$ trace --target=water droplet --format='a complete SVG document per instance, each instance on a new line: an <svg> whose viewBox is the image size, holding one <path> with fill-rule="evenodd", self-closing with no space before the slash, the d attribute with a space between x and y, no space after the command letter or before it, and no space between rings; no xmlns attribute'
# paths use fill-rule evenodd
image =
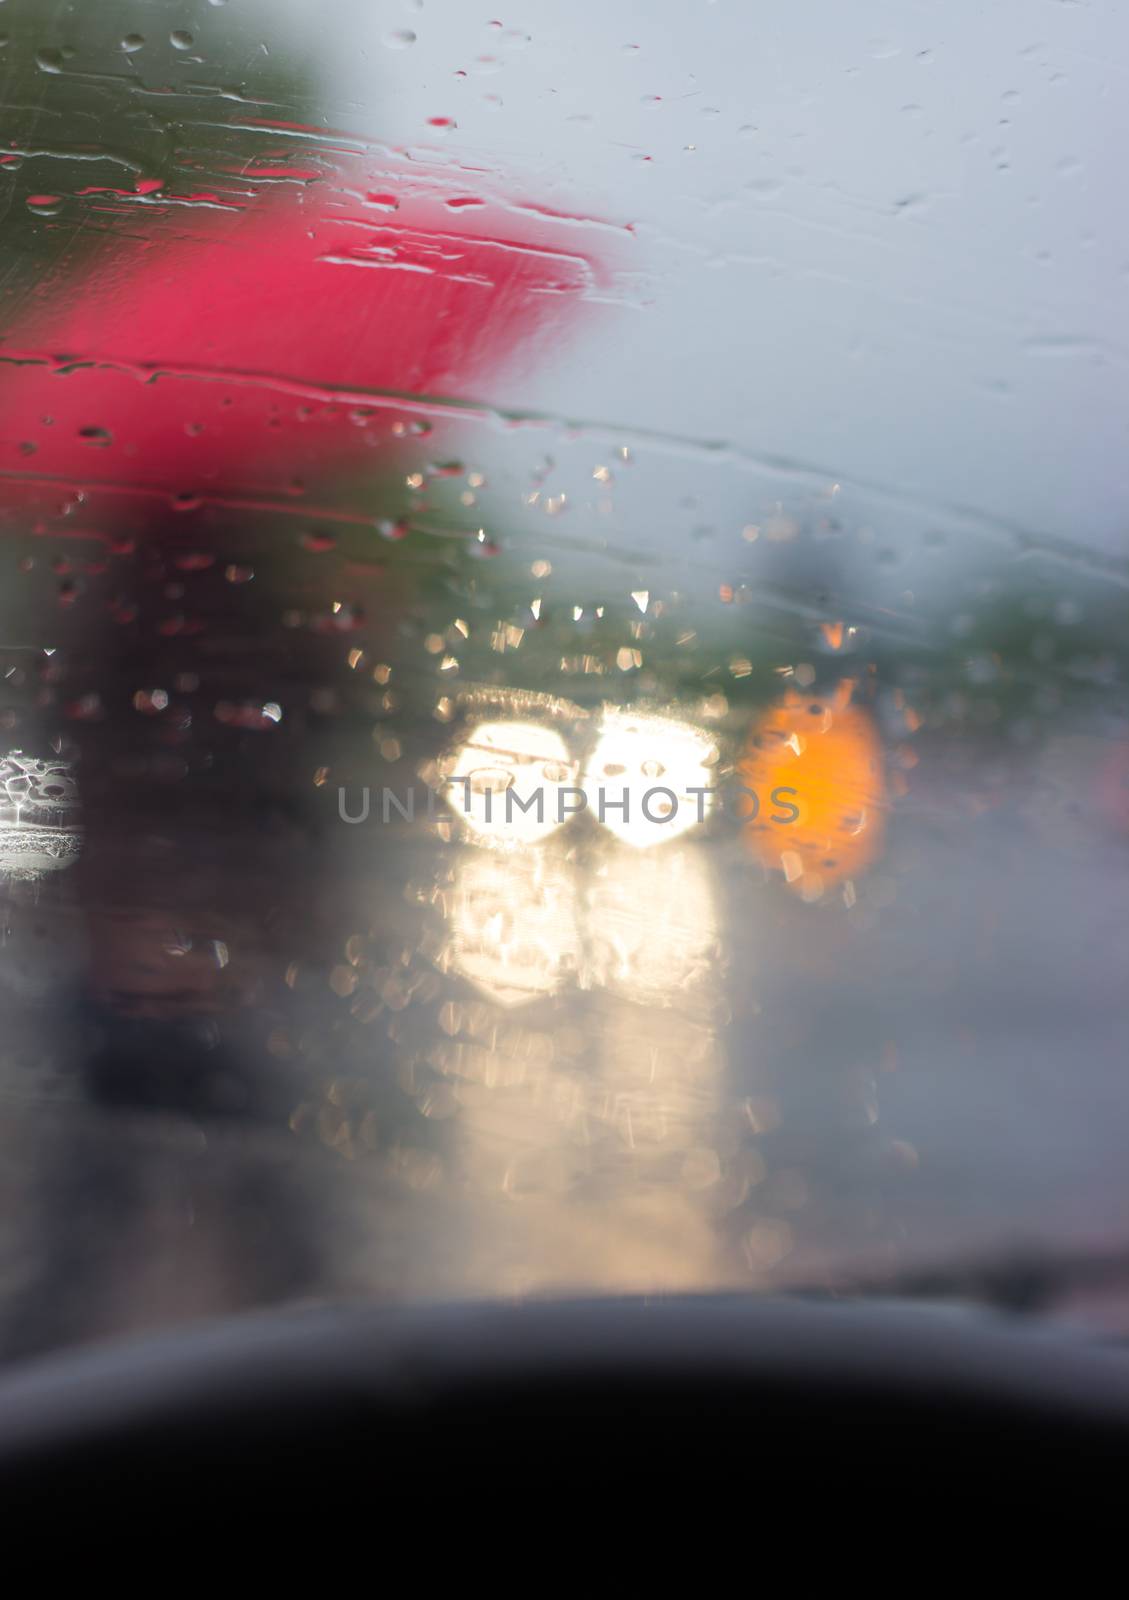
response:
<svg viewBox="0 0 1129 1600"><path fill-rule="evenodd" d="M50 216L57 215L61 205L62 197L54 195L32 195L27 198L28 209L37 215Z"/></svg>
<svg viewBox="0 0 1129 1600"><path fill-rule="evenodd" d="M125 53L130 54L135 53L144 47L145 41L142 35L136 33L132 33L125 36L121 42L121 48Z"/></svg>
<svg viewBox="0 0 1129 1600"><path fill-rule="evenodd" d="M394 30L385 36L384 43L387 48L394 50L403 50L411 47L418 40L415 32L409 29Z"/></svg>
<svg viewBox="0 0 1129 1600"><path fill-rule="evenodd" d="M194 41L193 35L186 30L174 30L170 36L170 41L175 49L185 51L193 47Z"/></svg>

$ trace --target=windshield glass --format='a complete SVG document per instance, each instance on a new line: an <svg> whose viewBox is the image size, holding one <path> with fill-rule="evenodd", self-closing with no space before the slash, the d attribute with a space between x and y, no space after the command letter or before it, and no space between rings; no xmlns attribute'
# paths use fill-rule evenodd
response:
<svg viewBox="0 0 1129 1600"><path fill-rule="evenodd" d="M748 5L529 0L499 17L457 0L99 0L98 6L0 0L0 1195L0 1346L10 1360L62 1345L273 1303L618 1291L881 1286L1012 1262L1104 1262L1129 1238L1127 552L1129 227L1119 193L1129 19L1114 0ZM1056 1298L1097 1321L1125 1320L1103 1280Z"/></svg>

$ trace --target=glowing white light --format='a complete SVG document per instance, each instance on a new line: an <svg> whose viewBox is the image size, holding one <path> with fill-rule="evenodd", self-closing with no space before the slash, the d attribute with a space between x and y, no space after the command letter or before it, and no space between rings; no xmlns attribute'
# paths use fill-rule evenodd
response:
<svg viewBox="0 0 1129 1600"><path fill-rule="evenodd" d="M486 842L504 845L536 844L562 824L580 802L580 796L562 796L562 791L576 785L577 767L557 729L517 720L477 724L459 747L446 770L445 799L473 834Z"/></svg>
<svg viewBox="0 0 1129 1600"><path fill-rule="evenodd" d="M701 824L712 811L718 748L709 735L693 725L672 718L644 715L622 710L608 710L603 716L595 749L587 765L583 782L590 814L624 842L641 849L668 842Z"/></svg>

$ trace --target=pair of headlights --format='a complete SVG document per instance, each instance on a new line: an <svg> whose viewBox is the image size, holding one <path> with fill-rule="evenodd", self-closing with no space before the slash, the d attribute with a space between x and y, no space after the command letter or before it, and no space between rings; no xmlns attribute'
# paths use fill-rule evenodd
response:
<svg viewBox="0 0 1129 1600"><path fill-rule="evenodd" d="M602 716L591 753L583 765L570 751L558 728L524 719L479 722L441 765L444 798L476 839L503 844L536 844L585 810L621 841L642 849L663 843L703 824L714 805L719 748L714 738L692 724L668 717L608 709Z"/></svg>

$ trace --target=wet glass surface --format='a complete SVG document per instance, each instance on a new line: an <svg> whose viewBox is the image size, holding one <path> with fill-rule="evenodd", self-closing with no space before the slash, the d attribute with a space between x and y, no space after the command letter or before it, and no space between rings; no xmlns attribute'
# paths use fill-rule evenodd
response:
<svg viewBox="0 0 1129 1600"><path fill-rule="evenodd" d="M0 0L0 1007L0 1346L11 1360L54 1346L274 1302L655 1289L845 1287L1022 1258L1066 1263L1118 1251L1128 1238L1129 736L1125 305L1129 232L1117 195L1129 22L1114 4L796 6L531 4L496 19L465 5L110 0L95 7ZM1068 1308L1120 1326L1124 1302L1105 1288Z"/></svg>

